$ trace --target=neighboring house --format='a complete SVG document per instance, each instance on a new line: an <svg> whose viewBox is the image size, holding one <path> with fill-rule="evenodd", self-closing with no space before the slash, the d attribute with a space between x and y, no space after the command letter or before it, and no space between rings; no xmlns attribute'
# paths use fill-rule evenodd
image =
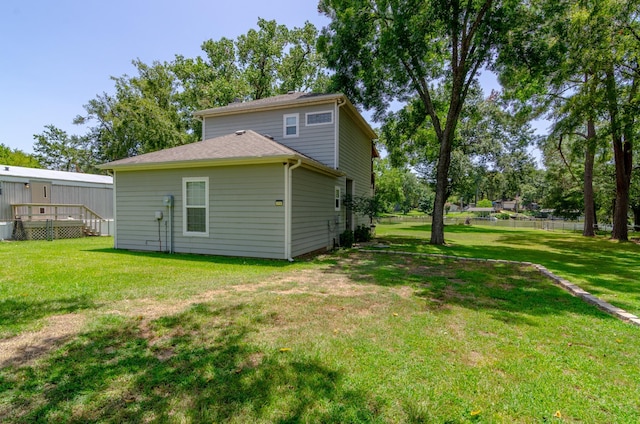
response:
<svg viewBox="0 0 640 424"><path fill-rule="evenodd" d="M500 208L503 210L509 211L513 211L517 212L519 207L518 200L503 200Z"/></svg>
<svg viewBox="0 0 640 424"><path fill-rule="evenodd" d="M285 259L335 247L343 230L368 224L368 218L355 216L343 206L343 196L371 196L373 192L373 159L379 156L373 144L376 134L343 94L322 95L292 92L285 95L196 112L195 116L202 120L203 141L112 162L101 166L114 171L116 220L115 247L119 249L146 250Z"/></svg>
<svg viewBox="0 0 640 424"><path fill-rule="evenodd" d="M490 216L491 213L495 212L495 209L492 207L468 207L465 211L475 213L482 217L486 217Z"/></svg>
<svg viewBox="0 0 640 424"><path fill-rule="evenodd" d="M69 236L74 237L82 236L83 232L92 234L105 233L109 231L103 220L113 219L113 186L112 177L108 176L48 170L6 165L0 165L0 239L13 238L16 217L26 229L25 238L47 238L52 235L56 238ZM50 229L50 234L45 233L48 224Z"/></svg>

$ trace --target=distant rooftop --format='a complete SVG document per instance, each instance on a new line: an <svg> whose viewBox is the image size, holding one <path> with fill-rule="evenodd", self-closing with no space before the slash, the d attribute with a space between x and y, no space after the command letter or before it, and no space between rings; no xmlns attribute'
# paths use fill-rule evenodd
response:
<svg viewBox="0 0 640 424"><path fill-rule="evenodd" d="M106 184L113 184L113 178L110 176L80 173L31 168L0 164L0 179L4 176L11 177L26 178L48 180L57 180Z"/></svg>

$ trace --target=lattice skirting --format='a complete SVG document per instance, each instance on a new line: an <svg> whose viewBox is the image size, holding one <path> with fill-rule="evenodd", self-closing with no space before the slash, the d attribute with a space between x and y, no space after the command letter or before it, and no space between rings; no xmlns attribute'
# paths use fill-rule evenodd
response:
<svg viewBox="0 0 640 424"><path fill-rule="evenodd" d="M73 222L59 221L55 221L51 222L47 225L46 221L39 222L35 222L24 222L24 228L27 240L43 240L60 239L79 238L84 236L82 222L72 221Z"/></svg>

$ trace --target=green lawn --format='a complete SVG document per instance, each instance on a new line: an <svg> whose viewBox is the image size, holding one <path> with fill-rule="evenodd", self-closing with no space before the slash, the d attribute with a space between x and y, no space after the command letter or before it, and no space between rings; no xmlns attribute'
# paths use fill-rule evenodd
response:
<svg viewBox="0 0 640 424"><path fill-rule="evenodd" d="M110 249L110 238L47 242L0 243L1 276L0 313L0 343L9 342L32 330L46 331L52 318L64 314L86 318L81 330L29 362L9 361L0 370L0 422L43 422L235 422L325 422L528 423L535 422L640 423L640 329L605 314L556 287L530 267L346 251L295 263L194 256L121 252ZM576 255L558 235L512 232L495 235L504 246L512 236L512 248L524 256L529 235L544 243L539 253ZM424 243L425 229L408 226L380 226L377 232L396 249L434 251ZM446 230L452 245L437 252L482 256L479 238L491 239L490 233L464 227ZM502 251L488 244L486 255ZM503 253L499 258L525 260ZM600 240L614 247L633 248Z"/></svg>
<svg viewBox="0 0 640 424"><path fill-rule="evenodd" d="M503 259L541 264L554 273L567 279L593 294L640 317L640 246L631 242L622 243L613 241L605 237L585 238L578 234L567 232L554 232L526 229L499 228L488 226L469 226L457 225L447 226L445 230L446 246L436 246L428 245L431 226L412 223L397 223L377 226L377 236L386 240L392 249L416 252L444 254L465 257L493 259Z"/></svg>

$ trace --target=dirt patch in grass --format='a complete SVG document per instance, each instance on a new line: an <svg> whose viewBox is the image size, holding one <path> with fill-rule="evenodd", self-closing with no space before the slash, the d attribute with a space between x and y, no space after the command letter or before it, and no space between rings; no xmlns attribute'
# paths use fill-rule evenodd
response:
<svg viewBox="0 0 640 424"><path fill-rule="evenodd" d="M179 314L195 304L236 297L240 298L252 293L264 292L287 296L305 294L319 297L334 296L346 297L364 295L374 292L375 288L354 282L336 266L329 269L308 269L284 274L280 277L251 284L236 285L204 292L185 300L160 300L147 298L117 301L106 305L102 310L83 313L77 313L51 316L46 318L46 324L39 330L20 334L0 341L0 367L29 365L79 334L90 316L97 314L110 314L136 318L139 322L140 333L142 337L148 339L151 345L157 344L151 328L152 321L164 316ZM174 352L159 348L156 354L162 361L170 358ZM401 296L409 296L408 290L398 290ZM354 262L352 257L348 262Z"/></svg>
<svg viewBox="0 0 640 424"><path fill-rule="evenodd" d="M0 367L4 367L12 365L18 366L29 364L50 351L54 348L61 345L79 333L86 321L86 316L82 314L66 314L62 315L52 316L47 318L47 324L40 330L29 332L25 332L16 336L6 339L0 341Z"/></svg>
<svg viewBox="0 0 640 424"><path fill-rule="evenodd" d="M452 304L481 303L474 294L464 292L468 281L463 277L453 277L451 269L441 263L420 261L410 257L394 259L392 267L375 256L358 253L354 253L347 256L338 257L334 264L286 272L255 283L230 285L203 292L187 299L154 299L146 298L115 301L90 311L49 317L45 326L40 330L0 341L0 367L25 365L45 355L79 334L88 319L101 315L118 315L136 319L141 337L147 340L159 360L167 360L174 355L173 349L163 344L167 336L154 333L154 321L162 317L179 314L200 303L225 303L250 302L258 299L269 303L272 295L291 298L291 308L287 310L291 316L278 313L271 317L273 331L295 330L301 317L293 312L299 310L305 315L303 321L310 325L315 322L325 322L329 316L336 325L342 327L341 316L360 317L386 313L387 296L397 296L406 300L417 295L426 299L428 309L438 310L449 309ZM330 310L337 306L325 302L332 297L359 300L349 304L348 309ZM300 302L304 302L304 308L298 308ZM485 303L490 300L482 298Z"/></svg>

